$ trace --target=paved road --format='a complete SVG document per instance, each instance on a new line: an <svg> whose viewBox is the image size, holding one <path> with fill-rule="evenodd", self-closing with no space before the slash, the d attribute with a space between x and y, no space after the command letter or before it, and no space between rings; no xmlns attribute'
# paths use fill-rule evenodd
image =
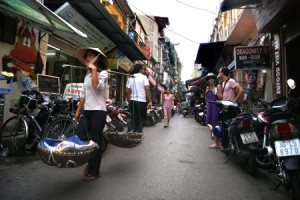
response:
<svg viewBox="0 0 300 200"><path fill-rule="evenodd" d="M176 114L172 119L170 128L164 129L162 122L152 127L146 127L144 131L144 139L141 145L134 148L120 148L110 145L103 156L101 171L102 177L93 182L85 182L81 180L84 167L69 169L60 169L46 165L35 155L27 155L22 157L0 158L0 199L66 199L75 200L90 199L113 200L205 200L264 200L268 199L277 200L284 200L291 199L291 195L281 189L272 192L269 188L275 186L272 182L275 176L260 169L256 177L249 176L243 168L232 159L228 164L224 164L225 156L222 152L207 148L211 141L207 127L203 127L192 118L185 118Z"/></svg>

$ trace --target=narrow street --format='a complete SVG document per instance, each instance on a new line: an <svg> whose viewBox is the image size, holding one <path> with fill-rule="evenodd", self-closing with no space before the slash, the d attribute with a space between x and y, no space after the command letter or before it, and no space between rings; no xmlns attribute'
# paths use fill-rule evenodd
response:
<svg viewBox="0 0 300 200"><path fill-rule="evenodd" d="M84 167L69 169L61 169L44 164L36 155L29 155L24 157L10 158L0 157L0 184L1 190L0 199L32 199L70 199L75 200L90 199L113 200L188 200L219 200L264 200L268 199L277 200L286 200L291 199L291 195L280 188L276 191L269 190L276 185L272 181L276 176L260 169L256 177L252 177L236 162L232 160L225 164L225 154L217 150L209 149L208 145L212 143L207 127L202 126L192 118L185 118L180 115L174 115L169 128L164 128L161 122L152 127L144 127L144 139L141 145L134 148L121 148L110 145L103 155L100 178L92 182L84 182L82 179Z"/></svg>

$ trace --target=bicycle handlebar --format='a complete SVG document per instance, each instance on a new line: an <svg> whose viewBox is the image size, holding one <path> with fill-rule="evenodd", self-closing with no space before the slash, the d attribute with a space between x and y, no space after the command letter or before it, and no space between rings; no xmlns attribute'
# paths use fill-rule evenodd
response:
<svg viewBox="0 0 300 200"><path fill-rule="evenodd" d="M35 101L36 101L38 100L34 98L36 97L32 97L28 95L20 94L18 95L22 97L26 97L30 100L25 104L23 104L27 109L29 105L32 100Z"/></svg>

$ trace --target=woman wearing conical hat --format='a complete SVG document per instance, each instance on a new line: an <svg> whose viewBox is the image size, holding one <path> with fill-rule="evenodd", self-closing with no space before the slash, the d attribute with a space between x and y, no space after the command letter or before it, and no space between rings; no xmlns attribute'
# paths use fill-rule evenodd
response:
<svg viewBox="0 0 300 200"><path fill-rule="evenodd" d="M100 169L102 153L101 150L101 135L103 131L105 125L106 119L106 94L108 79L108 73L106 70L108 66L108 60L104 54L97 48L81 48L77 54L78 58L83 65L85 65L87 72L84 81L83 87L80 96L80 102L76 111L75 118L75 122L79 123L75 132L81 140L92 140L98 144L98 148L95 149L84 171L84 176L83 180L88 181L96 180L95 179L100 176ZM83 108L83 117L80 117L82 108Z"/></svg>

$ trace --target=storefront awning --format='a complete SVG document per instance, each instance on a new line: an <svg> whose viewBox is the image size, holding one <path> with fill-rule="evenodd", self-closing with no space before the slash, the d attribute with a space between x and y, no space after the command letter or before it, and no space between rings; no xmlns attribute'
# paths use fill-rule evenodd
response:
<svg viewBox="0 0 300 200"><path fill-rule="evenodd" d="M13 17L22 18L26 20L27 24L37 29L49 34L55 34L59 35L62 32L70 33L72 34L76 34L83 37L87 37L87 35L76 28L64 20L46 7L42 4L35 0L0 0L0 12L6 15Z"/></svg>
<svg viewBox="0 0 300 200"><path fill-rule="evenodd" d="M195 62L195 64L201 64L203 68L204 67L209 68L213 68L217 61L219 56L223 49L224 45L225 42L223 41L221 42L205 43L201 43L199 47Z"/></svg>
<svg viewBox="0 0 300 200"><path fill-rule="evenodd" d="M225 43L225 45L246 45L250 39L251 40L252 40L257 37L258 33L255 20L251 9L245 9L240 16L240 17L236 25L233 29L230 35L227 39Z"/></svg>
<svg viewBox="0 0 300 200"><path fill-rule="evenodd" d="M189 85L190 86L192 85L190 84L194 82L197 81L203 77L198 77L196 78L190 79L185 81L185 85L187 89Z"/></svg>
<svg viewBox="0 0 300 200"><path fill-rule="evenodd" d="M142 53L137 44L132 40L129 37L120 27L100 2L99 0L87 0L83 1L70 1L69 3L84 17L89 21L98 29L104 34L113 42L117 45L117 48L121 51L132 61L137 60L147 60L146 55Z"/></svg>
<svg viewBox="0 0 300 200"><path fill-rule="evenodd" d="M223 0L223 1L220 8L221 12L223 12L233 9L237 9L242 7L245 6L260 4L262 3L262 0Z"/></svg>
<svg viewBox="0 0 300 200"><path fill-rule="evenodd" d="M225 65L228 63L233 60L233 55L234 45L226 45L225 47L225 41L221 41L219 42L205 43L201 43L199 47L195 62L195 64L201 64L203 68L204 67L208 69L209 71L213 71L215 70L217 66L216 65L222 61L221 65Z"/></svg>

